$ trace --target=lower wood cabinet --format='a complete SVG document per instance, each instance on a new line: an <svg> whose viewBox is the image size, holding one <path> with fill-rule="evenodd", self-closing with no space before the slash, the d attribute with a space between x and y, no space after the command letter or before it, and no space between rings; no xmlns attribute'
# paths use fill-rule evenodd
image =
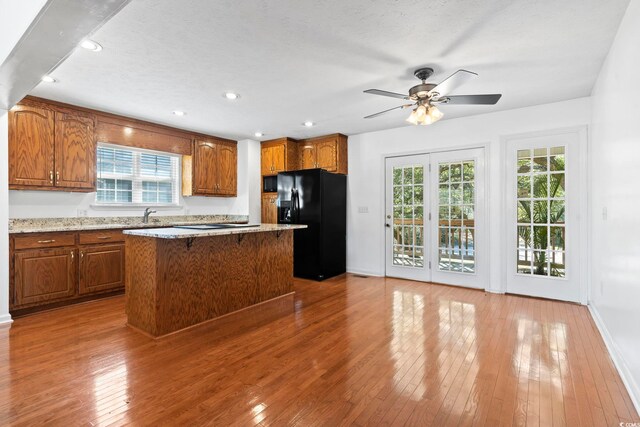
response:
<svg viewBox="0 0 640 427"><path fill-rule="evenodd" d="M102 291L112 290L124 287L124 272L125 248L124 244L119 244L115 245L105 245L86 247L80 247L79 258L79 268L80 272L79 287L79 294L84 295Z"/></svg>
<svg viewBox="0 0 640 427"><path fill-rule="evenodd" d="M106 230L102 231L38 233L10 236L10 310L12 314L17 315L94 298L104 294L111 294L124 290L125 264L125 252L124 237L121 230Z"/></svg>
<svg viewBox="0 0 640 427"><path fill-rule="evenodd" d="M76 284L76 249L72 248L44 249L34 249L22 251L15 254L15 306L39 303L44 303L75 296Z"/></svg>
<svg viewBox="0 0 640 427"><path fill-rule="evenodd" d="M262 196L262 205L261 223L277 223L277 193L264 193Z"/></svg>

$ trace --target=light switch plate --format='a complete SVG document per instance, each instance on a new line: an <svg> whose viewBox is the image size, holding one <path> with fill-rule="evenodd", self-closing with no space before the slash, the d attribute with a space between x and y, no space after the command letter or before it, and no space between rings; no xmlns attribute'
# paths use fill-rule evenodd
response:
<svg viewBox="0 0 640 427"><path fill-rule="evenodd" d="M358 213L368 213L368 206L359 206L358 209Z"/></svg>

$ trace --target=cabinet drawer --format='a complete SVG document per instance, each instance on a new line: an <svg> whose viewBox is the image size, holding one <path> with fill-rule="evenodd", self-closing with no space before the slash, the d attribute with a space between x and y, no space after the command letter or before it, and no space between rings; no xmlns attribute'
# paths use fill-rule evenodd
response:
<svg viewBox="0 0 640 427"><path fill-rule="evenodd" d="M43 233L43 234L20 236L16 236L14 241L16 250L27 249L32 249L67 246L75 246L75 234L51 233Z"/></svg>
<svg viewBox="0 0 640 427"><path fill-rule="evenodd" d="M92 244L96 244L116 242L120 242L124 241L124 235L122 234L122 230L104 230L102 231L82 232L79 236L79 242L81 245Z"/></svg>

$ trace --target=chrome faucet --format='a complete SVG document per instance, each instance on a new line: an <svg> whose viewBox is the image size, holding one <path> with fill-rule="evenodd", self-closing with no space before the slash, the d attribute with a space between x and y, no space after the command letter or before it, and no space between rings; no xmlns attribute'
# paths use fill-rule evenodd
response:
<svg viewBox="0 0 640 427"><path fill-rule="evenodd" d="M155 213L158 211L153 210L152 211L150 207L147 207L144 212L143 218L143 222L144 224L148 224L149 220L149 216L151 213Z"/></svg>

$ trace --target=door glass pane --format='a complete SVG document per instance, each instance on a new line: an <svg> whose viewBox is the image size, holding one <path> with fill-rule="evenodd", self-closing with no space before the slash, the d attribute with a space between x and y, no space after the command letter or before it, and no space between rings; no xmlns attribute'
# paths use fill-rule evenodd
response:
<svg viewBox="0 0 640 427"><path fill-rule="evenodd" d="M424 262L424 175L424 169L422 165L394 167L392 172L393 180L393 242L394 240L392 259L393 265L414 268L424 268Z"/></svg>
<svg viewBox="0 0 640 427"><path fill-rule="evenodd" d="M553 277L565 277L566 234L565 221L565 146L547 148L537 148L530 150L519 150L517 158L517 187L516 191L517 215L517 273Z"/></svg>
<svg viewBox="0 0 640 427"><path fill-rule="evenodd" d="M475 224L474 220L475 208L475 162L471 160L460 162L442 163L438 165L438 187L439 191L438 208L438 226L439 234L438 269L442 271L451 271L463 273L475 273L475 246L474 242Z"/></svg>

